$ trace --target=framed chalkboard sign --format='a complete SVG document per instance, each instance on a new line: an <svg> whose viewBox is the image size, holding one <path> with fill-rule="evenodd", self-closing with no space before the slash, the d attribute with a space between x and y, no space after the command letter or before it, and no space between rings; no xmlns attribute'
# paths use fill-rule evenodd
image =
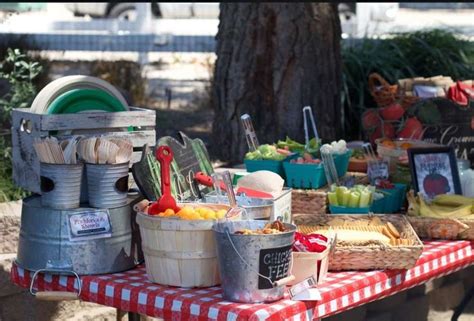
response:
<svg viewBox="0 0 474 321"><path fill-rule="evenodd" d="M292 253L292 245L282 247L267 249L260 250L259 259L259 271L260 275L267 276L269 279L259 276L258 283L258 289L269 289L273 287L272 283L288 276L289 272Z"/></svg>
<svg viewBox="0 0 474 321"><path fill-rule="evenodd" d="M433 199L436 195L443 194L461 194L461 188L458 170L453 147L434 147L432 148L412 148L408 149L408 154L414 188L416 193L420 192L425 199Z"/></svg>
<svg viewBox="0 0 474 321"><path fill-rule="evenodd" d="M468 106L462 106L446 98L431 98L429 99L423 99L409 107L407 112L411 116L415 116L423 125L423 140L429 142L442 145L449 146L454 148L456 158L463 159L469 159L473 168L474 164L474 100Z"/></svg>

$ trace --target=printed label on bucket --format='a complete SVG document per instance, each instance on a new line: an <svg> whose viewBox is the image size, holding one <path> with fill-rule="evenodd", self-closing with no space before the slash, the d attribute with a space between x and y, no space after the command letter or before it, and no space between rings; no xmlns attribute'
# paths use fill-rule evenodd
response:
<svg viewBox="0 0 474 321"><path fill-rule="evenodd" d="M272 283L281 279L287 276L289 271L292 252L291 249L292 245L282 247L278 248L264 249L260 250L259 261L259 272L260 274L268 277L271 281L271 282L266 278L259 276L258 283L258 289L269 289L273 287Z"/></svg>
<svg viewBox="0 0 474 321"><path fill-rule="evenodd" d="M103 209L99 210L94 210L86 211L69 215L69 237L70 241L79 241L103 238L109 238L112 234L112 230L110 222L109 213L107 209Z"/></svg>

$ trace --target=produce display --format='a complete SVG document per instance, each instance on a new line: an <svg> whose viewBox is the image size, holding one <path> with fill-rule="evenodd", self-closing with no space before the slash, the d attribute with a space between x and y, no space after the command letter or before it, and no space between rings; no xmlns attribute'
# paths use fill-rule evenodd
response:
<svg viewBox="0 0 474 321"><path fill-rule="evenodd" d="M189 206L185 206L175 213L174 209L167 209L163 212L156 214L156 216L163 217L172 217L179 218L185 220L210 220L223 219L228 211L224 210L225 209L215 211L209 208L203 207L194 208Z"/></svg>
<svg viewBox="0 0 474 321"><path fill-rule="evenodd" d="M257 150L250 152L246 153L245 158L247 160L269 160L282 161L292 153L285 149L281 149L269 144L265 144L259 146Z"/></svg>
<svg viewBox="0 0 474 321"><path fill-rule="evenodd" d="M289 150L290 152L299 153L301 154L305 152L310 153L317 153L319 150L320 145L318 140L315 138L310 139L309 141L309 145L307 150L305 150L305 144L300 143L295 141L291 139L287 136L285 141L278 140L277 144L278 148Z"/></svg>
<svg viewBox="0 0 474 321"><path fill-rule="evenodd" d="M338 141L334 141L329 144L325 144L321 146L321 150L323 151L323 150L328 153L335 154L343 154L347 152L348 151L347 144L345 140L340 140Z"/></svg>
<svg viewBox="0 0 474 321"><path fill-rule="evenodd" d="M328 193L329 204L335 206L340 206L357 208L368 207L371 203L373 199L373 194L375 191L375 187L372 186L356 185L352 188L348 188L344 186L333 187L331 192Z"/></svg>
<svg viewBox="0 0 474 321"><path fill-rule="evenodd" d="M413 191L410 191L407 196L409 203L408 212L407 210L408 215L436 218L453 218L474 219L474 198L457 195L453 195L443 194L435 196L431 203L424 199L420 192L416 197Z"/></svg>
<svg viewBox="0 0 474 321"><path fill-rule="evenodd" d="M291 158L290 163L303 164L320 164L321 162L322 161L318 158L313 157L310 153L305 152L302 157L299 157L295 159L292 159Z"/></svg>

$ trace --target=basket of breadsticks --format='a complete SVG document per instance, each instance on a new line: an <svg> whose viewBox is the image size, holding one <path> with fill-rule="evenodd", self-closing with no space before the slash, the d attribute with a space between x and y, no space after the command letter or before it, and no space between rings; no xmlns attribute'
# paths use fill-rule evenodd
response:
<svg viewBox="0 0 474 321"><path fill-rule="evenodd" d="M463 239L474 240L474 198L460 195L454 195L443 194L437 195L431 200L426 199L421 193L416 196L412 189L407 195L409 206L406 216L421 239Z"/></svg>
<svg viewBox="0 0 474 321"><path fill-rule="evenodd" d="M337 215L299 216L294 219L298 232L306 234L316 234L329 235L335 232L336 238L334 250L329 258L329 270L335 271L346 270L396 269L406 269L414 267L423 250L423 245L405 216L396 214L390 215L358 215Z"/></svg>

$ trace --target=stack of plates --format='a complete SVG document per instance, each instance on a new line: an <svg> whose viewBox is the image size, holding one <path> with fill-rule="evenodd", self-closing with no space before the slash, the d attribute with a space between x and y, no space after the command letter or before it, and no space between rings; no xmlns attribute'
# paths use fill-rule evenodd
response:
<svg viewBox="0 0 474 321"><path fill-rule="evenodd" d="M107 82L95 77L80 75L73 75L60 78L50 83L39 92L32 104L30 111L39 114L59 114L89 112L113 112L128 111L129 109L127 102L117 89Z"/></svg>

